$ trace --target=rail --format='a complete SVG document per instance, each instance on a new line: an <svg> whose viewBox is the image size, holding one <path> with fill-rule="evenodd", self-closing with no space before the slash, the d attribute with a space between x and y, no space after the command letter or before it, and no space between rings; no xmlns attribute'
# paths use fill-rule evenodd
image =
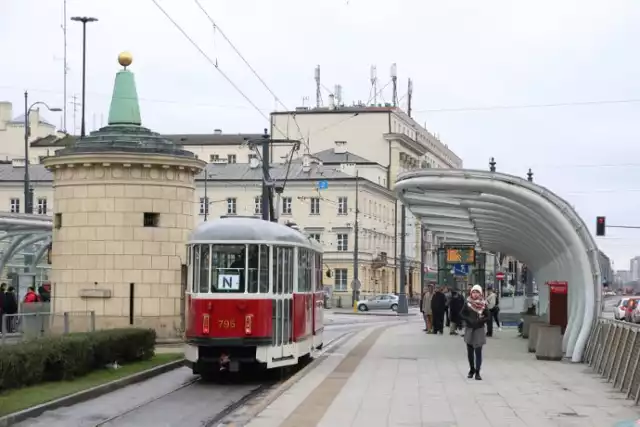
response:
<svg viewBox="0 0 640 427"><path fill-rule="evenodd" d="M83 332L91 332L96 330L96 316L94 311L80 312L69 311L62 313L41 312L8 314L4 314L0 319L0 345L11 344L27 339L37 338L54 335L67 334L74 332L81 332L73 328L72 318L80 316L85 317Z"/></svg>
<svg viewBox="0 0 640 427"><path fill-rule="evenodd" d="M599 318L588 342L583 362L589 366L595 373L599 375L619 391L626 394L627 399L633 399L636 405L640 402L640 325L606 318Z"/></svg>

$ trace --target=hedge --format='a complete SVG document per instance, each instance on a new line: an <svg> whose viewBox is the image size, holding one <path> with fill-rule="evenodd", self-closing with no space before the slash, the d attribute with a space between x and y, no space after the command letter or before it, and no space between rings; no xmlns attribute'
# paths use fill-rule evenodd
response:
<svg viewBox="0 0 640 427"><path fill-rule="evenodd" d="M107 364L116 362L121 364L150 359L154 354L156 334L154 329L126 328L48 337L22 342L12 345L0 346L0 391L28 386L48 381L70 380L96 370L105 368Z"/></svg>

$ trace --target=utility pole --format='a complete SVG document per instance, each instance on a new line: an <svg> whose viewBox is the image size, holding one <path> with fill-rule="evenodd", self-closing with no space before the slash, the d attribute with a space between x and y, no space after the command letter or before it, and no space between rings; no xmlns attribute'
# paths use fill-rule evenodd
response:
<svg viewBox="0 0 640 427"><path fill-rule="evenodd" d="M403 202L401 209L401 244L400 267L400 288L398 296L399 297L398 304L397 313L401 315L408 315L408 305L406 295L406 220L406 208Z"/></svg>
<svg viewBox="0 0 640 427"><path fill-rule="evenodd" d="M73 130L72 134L76 136L77 126L77 119L76 121L77 115L77 108L80 104L77 100L78 97L75 93L72 98L72 101L68 103L72 105L73 105Z"/></svg>
<svg viewBox="0 0 640 427"><path fill-rule="evenodd" d="M24 181L24 200L25 208L24 212L28 214L32 213L32 205L30 187L29 162L29 147L30 125L30 110L28 102L28 92L24 91L24 108L25 120L24 124L25 128L24 133L24 152L25 158Z"/></svg>
<svg viewBox="0 0 640 427"><path fill-rule="evenodd" d="M412 101L413 83L411 79L409 77L408 82L408 89L407 96L408 106L407 113L410 118L412 115Z"/></svg>
<svg viewBox="0 0 640 427"><path fill-rule="evenodd" d="M273 200L272 185L270 177L270 136L267 129L265 127L262 139L262 169L263 173L262 192L262 219L266 221L277 221L274 211Z"/></svg>
<svg viewBox="0 0 640 427"><path fill-rule="evenodd" d="M88 17L72 17L71 19L72 21L81 22L83 25L83 40L82 63L82 89L81 124L81 138L85 138L85 117L86 95L86 24L92 22L98 21L98 18Z"/></svg>
<svg viewBox="0 0 640 427"><path fill-rule="evenodd" d="M352 306L357 300L357 294L361 285L359 279L359 196L358 198L359 190L359 173L356 169L355 194L355 209L354 232L354 240L353 263L353 269L352 294Z"/></svg>
<svg viewBox="0 0 640 427"><path fill-rule="evenodd" d="M377 105L377 70L375 65L372 65L370 70L370 74L371 90L372 93L370 97L373 101L373 106Z"/></svg>
<svg viewBox="0 0 640 427"><path fill-rule="evenodd" d="M67 51L67 0L63 0L63 26L62 24L64 52L63 55L64 70L63 79L63 95L64 99L63 106L63 130L66 134L67 130L67 78L68 74Z"/></svg>

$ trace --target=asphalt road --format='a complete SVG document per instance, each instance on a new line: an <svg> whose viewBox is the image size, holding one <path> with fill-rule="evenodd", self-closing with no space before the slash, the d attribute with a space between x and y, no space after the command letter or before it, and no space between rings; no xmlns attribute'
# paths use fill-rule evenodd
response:
<svg viewBox="0 0 640 427"><path fill-rule="evenodd" d="M228 406L239 400L260 386L260 380L252 382L246 380L239 383L219 384L202 382L186 368L180 368L144 382L130 386L98 398L70 407L57 409L43 414L39 417L24 421L15 426L22 427L150 427L178 426L185 427L205 425ZM397 322L399 318L387 317L342 315L326 312L324 340L326 344L348 333L355 332L367 327L380 324Z"/></svg>

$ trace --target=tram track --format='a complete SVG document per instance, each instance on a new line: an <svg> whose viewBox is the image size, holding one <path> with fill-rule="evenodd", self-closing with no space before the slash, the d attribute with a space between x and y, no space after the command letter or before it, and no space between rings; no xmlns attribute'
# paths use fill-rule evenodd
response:
<svg viewBox="0 0 640 427"><path fill-rule="evenodd" d="M152 426L156 427L177 425L207 427L217 427L226 418L248 403L257 400L275 387L285 382L305 368L313 359L286 370L266 371L258 378L248 378L242 375L228 377L221 381L207 382L196 375L170 390L104 419L94 421L91 427L139 427ZM321 350L315 353L314 357L322 357L335 345L354 332L344 332L327 342Z"/></svg>

